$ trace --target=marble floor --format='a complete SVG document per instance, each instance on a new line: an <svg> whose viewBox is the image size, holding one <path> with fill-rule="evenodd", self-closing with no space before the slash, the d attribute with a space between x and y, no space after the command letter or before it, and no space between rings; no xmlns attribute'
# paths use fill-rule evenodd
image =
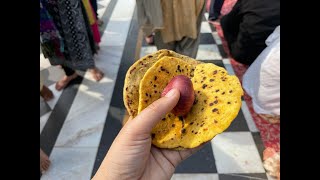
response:
<svg viewBox="0 0 320 180"><path fill-rule="evenodd" d="M89 180L96 171L121 127L122 120L127 117L122 98L122 91L124 79L127 69L140 57L146 54L157 50L155 46L147 46L139 33L135 4L135 0L98 0L99 16L105 23L101 28L102 39L99 52L95 57L96 65L106 74L100 82L95 82L88 72L79 72L80 76L61 92L55 90L54 85L63 75L62 69L52 66L40 53L40 70L45 78L45 84L53 91L55 98L45 103L40 96L40 144L43 150L49 155L52 162L48 171L41 175L40 179L47 180ZM172 179L178 180L183 179L210 179L214 180L271 179L266 174L261 162L263 147L259 132L256 127L245 103L243 100L241 111L227 131L217 136L201 150L178 166ZM232 67L222 47L221 41L213 26L206 21L207 13L203 19L201 29L200 44L197 55L197 59L206 62L210 62L226 68L230 74L234 74Z"/></svg>

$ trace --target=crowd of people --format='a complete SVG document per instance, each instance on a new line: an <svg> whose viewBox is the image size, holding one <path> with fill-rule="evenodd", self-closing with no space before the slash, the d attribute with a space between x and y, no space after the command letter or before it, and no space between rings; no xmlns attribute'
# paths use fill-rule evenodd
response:
<svg viewBox="0 0 320 180"><path fill-rule="evenodd" d="M62 1L50 0L40 0L40 46L44 57L48 59L51 65L59 66L63 69L65 76L55 84L56 90L60 91L65 88L68 84L78 76L76 70L84 71L88 70L96 81L99 81L103 78L104 74L95 64L93 56L97 53L99 49L100 38L99 27L104 23L98 19L97 8L97 0L66 0ZM53 94L50 89L43 84L44 79L40 73L40 94L46 102L53 98ZM47 155L40 149L40 170L44 171L48 169L50 162Z"/></svg>
<svg viewBox="0 0 320 180"><path fill-rule="evenodd" d="M240 63L250 66L243 78L242 84L245 91L252 99L255 112L271 123L280 123L280 0L265 1L261 0L237 0L231 12L221 17L221 9L225 0L212 0L209 9L209 21L220 21L224 36L227 42L231 57ZM59 91L63 89L78 76L77 70L84 71L88 70L97 82L103 78L104 74L95 64L93 56L99 51L100 36L99 27L104 23L97 17L97 0L66 0L62 1L50 0L40 0L40 44L43 55L49 60L51 65L60 66L65 73L64 77L56 83L55 88ZM148 178L157 177L167 178L172 176L175 167L184 159L194 153L196 149L179 152L184 156L180 159L178 154L170 153L151 147L150 137L138 146L131 146L135 141L151 131L151 127L159 120L161 116L173 108L179 96L174 91L156 102L158 114L145 110L137 117L148 125L144 132L130 132L132 137L125 136L129 126L140 129L141 123L129 120L116 138L94 178L98 179L126 177ZM138 23L148 44L153 44L159 49L168 49L195 58L200 40L200 29L203 15L206 10L206 0L136 0ZM46 102L53 98L53 94L43 83L43 79L40 79L40 94ZM49 157L40 149L40 170L45 171L49 168L50 162ZM124 150L141 152L144 156L137 156L120 157L116 152ZM157 164L151 160L143 157L150 157L150 152L163 163ZM134 166L129 168L124 160L133 162ZM140 168L149 170L140 173ZM128 144L120 143L120 140ZM116 169L124 169L120 172ZM107 168L109 173L106 173Z"/></svg>

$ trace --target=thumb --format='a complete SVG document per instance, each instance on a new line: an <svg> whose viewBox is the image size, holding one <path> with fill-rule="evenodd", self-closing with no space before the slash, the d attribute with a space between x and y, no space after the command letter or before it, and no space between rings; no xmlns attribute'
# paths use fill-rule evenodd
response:
<svg viewBox="0 0 320 180"><path fill-rule="evenodd" d="M130 127L132 133L137 135L140 134L150 134L150 133L152 129L157 123L161 119L169 112L175 107L179 100L180 96L180 92L176 89L172 89L163 97L154 102L142 111L133 120L129 121L131 123L127 123L128 127Z"/></svg>

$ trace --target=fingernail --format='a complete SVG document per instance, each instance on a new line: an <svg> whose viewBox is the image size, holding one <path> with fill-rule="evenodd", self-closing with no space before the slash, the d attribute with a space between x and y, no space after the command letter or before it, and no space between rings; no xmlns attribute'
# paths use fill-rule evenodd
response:
<svg viewBox="0 0 320 180"><path fill-rule="evenodd" d="M173 89L172 89L164 96L167 97L173 97L171 96L175 95L176 91Z"/></svg>

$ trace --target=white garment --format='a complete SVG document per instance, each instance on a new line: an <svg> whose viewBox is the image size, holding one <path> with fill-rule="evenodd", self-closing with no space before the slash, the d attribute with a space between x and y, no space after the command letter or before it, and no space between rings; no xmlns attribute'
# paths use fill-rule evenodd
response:
<svg viewBox="0 0 320 180"><path fill-rule="evenodd" d="M261 53L257 58L251 65L246 72L243 77L243 87L244 89L252 99L254 111L259 114L263 114L280 115L280 26L278 26L271 35L267 38L266 43L267 46Z"/></svg>

